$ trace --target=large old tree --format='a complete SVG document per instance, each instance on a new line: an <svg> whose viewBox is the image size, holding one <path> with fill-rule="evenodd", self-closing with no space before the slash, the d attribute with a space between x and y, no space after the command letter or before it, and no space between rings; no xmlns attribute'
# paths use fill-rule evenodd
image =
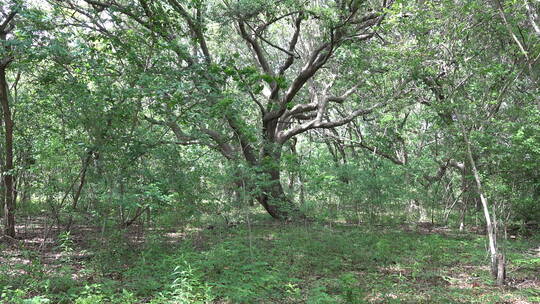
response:
<svg viewBox="0 0 540 304"><path fill-rule="evenodd" d="M384 105L385 101L380 98L366 102L362 98L360 71L351 68L345 50L338 60L335 55L348 45L361 45L374 37L385 16L384 11L392 4L389 0L374 5L358 1L335 0L312 3L301 1L280 1L268 8L263 1L225 1L220 5L210 5L209 1L182 2L175 0L151 1L140 0L128 5L122 1L101 1L87 0L60 3L67 9L73 11L74 22L103 36L122 57L128 54L128 61L141 77L132 84L142 91L159 91L159 98L142 96L139 100L146 109L145 119L151 123L169 128L179 144L204 144L216 149L228 160L245 162L257 177L246 179L239 176L237 184L244 186L273 217L282 219L297 214L297 209L285 194L280 181L282 149L295 136L314 129L329 129L341 126ZM149 74L159 75L162 83L144 83L144 77ZM133 37L133 29L144 32L146 37ZM137 40L139 44L137 48L129 40Z"/></svg>

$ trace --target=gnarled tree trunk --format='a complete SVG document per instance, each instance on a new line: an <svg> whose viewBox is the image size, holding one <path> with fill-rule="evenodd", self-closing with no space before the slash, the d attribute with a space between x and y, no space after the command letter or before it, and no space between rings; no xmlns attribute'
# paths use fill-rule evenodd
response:
<svg viewBox="0 0 540 304"><path fill-rule="evenodd" d="M258 201L273 218L280 219L286 219L290 217L298 215L298 209L295 207L293 202L288 198L283 189L280 179L281 172L279 168L272 168L270 169L264 169L263 173L265 177L260 188L261 193L257 198Z"/></svg>
<svg viewBox="0 0 540 304"><path fill-rule="evenodd" d="M258 179L260 184L258 187L260 194L256 197L258 201L273 218L282 220L300 216L300 210L296 207L291 199L285 194L281 181L281 168L282 144L270 142L263 147L258 165L262 178Z"/></svg>

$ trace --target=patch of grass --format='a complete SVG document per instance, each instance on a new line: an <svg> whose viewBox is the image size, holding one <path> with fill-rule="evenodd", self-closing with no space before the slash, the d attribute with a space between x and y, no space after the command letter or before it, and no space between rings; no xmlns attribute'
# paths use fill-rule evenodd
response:
<svg viewBox="0 0 540 304"><path fill-rule="evenodd" d="M195 231L184 240L172 243L157 234L143 245L135 246L119 235L111 236L106 249L95 244L93 258L85 262L81 270L66 268L54 274L44 274L30 263L25 266L26 273L18 283L3 288L4 297L16 304L16 299L48 299L56 303L332 303L497 303L520 300L533 303L540 295L531 287L503 289L493 286L489 273L484 239L478 236L458 235L418 234L387 229L364 229L356 227L330 227L318 224L302 225L271 225L263 223L250 227L220 228ZM504 245L509 259L509 274L511 278L532 279L538 274L538 259L527 254L526 248L531 248L531 241L514 241ZM0 278L0 282L8 282L11 278L3 274Z"/></svg>

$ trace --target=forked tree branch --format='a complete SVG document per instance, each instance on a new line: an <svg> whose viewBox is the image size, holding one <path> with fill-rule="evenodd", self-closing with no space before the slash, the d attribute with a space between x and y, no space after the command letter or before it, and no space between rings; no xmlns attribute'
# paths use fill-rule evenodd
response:
<svg viewBox="0 0 540 304"><path fill-rule="evenodd" d="M10 29L8 26L13 19L17 14L17 11L13 10L6 16L4 21L0 24L0 34L6 34Z"/></svg>
<svg viewBox="0 0 540 304"><path fill-rule="evenodd" d="M312 129L323 128L332 128L344 125L350 122L354 119L359 116L368 114L372 113L375 109L379 108L385 105L385 103L378 103L366 109L358 109L354 111L345 117L332 121L322 121L318 116L312 120L299 125L293 128L278 132L277 138L279 143L284 143L289 139L294 136Z"/></svg>

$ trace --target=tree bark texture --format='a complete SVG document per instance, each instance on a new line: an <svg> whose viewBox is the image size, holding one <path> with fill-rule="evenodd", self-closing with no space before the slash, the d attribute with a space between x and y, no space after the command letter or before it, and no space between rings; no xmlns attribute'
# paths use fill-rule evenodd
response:
<svg viewBox="0 0 540 304"><path fill-rule="evenodd" d="M4 167L2 171L4 190L4 209L5 223L4 234L13 238L15 237L15 198L14 194L13 161L13 123L9 100L9 89L6 77L6 69L13 59L10 53L10 46L6 45L8 33L12 30L14 26L12 22L17 13L16 10L12 10L0 24L0 39L3 43L3 48L4 57L0 59L0 101L3 112L4 125L5 129L5 150Z"/></svg>
<svg viewBox="0 0 540 304"><path fill-rule="evenodd" d="M8 87L6 77L5 66L0 67L0 102L2 106L5 131L5 166L3 171L4 197L4 210L5 222L4 233L11 237L15 237L15 216L14 214L15 210L13 172L13 124L8 95Z"/></svg>
<svg viewBox="0 0 540 304"><path fill-rule="evenodd" d="M270 142L264 146L260 161L257 165L259 168L262 179L257 179L260 184L258 193L257 200L273 218L282 220L299 215L299 210L285 193L281 181L281 166L282 145Z"/></svg>

